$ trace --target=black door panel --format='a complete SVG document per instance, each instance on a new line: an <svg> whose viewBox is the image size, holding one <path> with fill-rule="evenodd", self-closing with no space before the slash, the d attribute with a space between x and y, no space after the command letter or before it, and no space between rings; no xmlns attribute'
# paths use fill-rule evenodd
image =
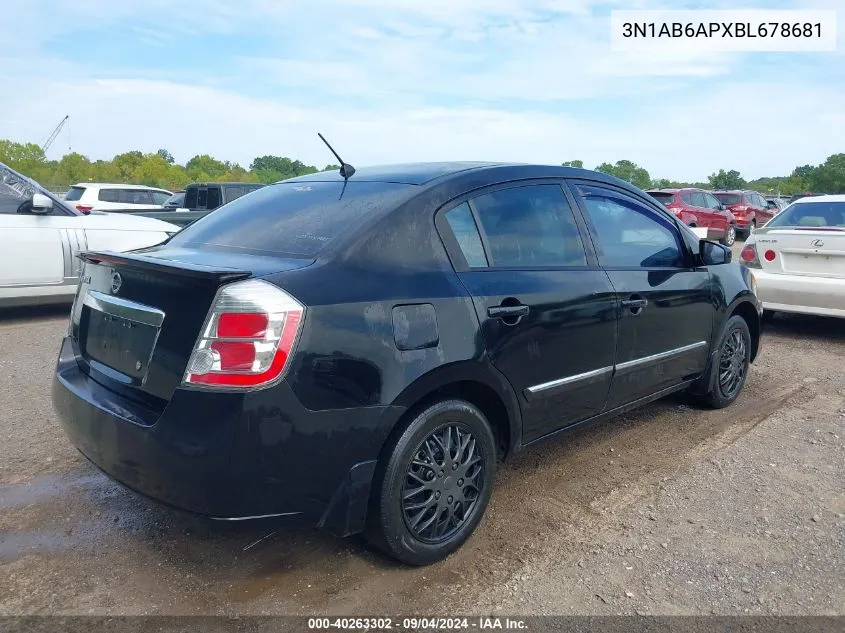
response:
<svg viewBox="0 0 845 633"><path fill-rule="evenodd" d="M706 363L714 311L711 298L709 273L702 270L651 271L647 270L607 270L613 285L622 303L635 295L644 299L648 303L636 313L624 305L620 305L619 334L614 381L608 407L619 406L673 385L702 371Z"/></svg>
<svg viewBox="0 0 845 633"><path fill-rule="evenodd" d="M607 407L614 408L652 394L700 374L705 368L715 313L709 272L702 268L693 268L691 256L679 236L673 219L611 186L582 183L574 183L599 262L606 270L619 302L618 338L615 370Z"/></svg>
<svg viewBox="0 0 845 633"><path fill-rule="evenodd" d="M598 414L604 407L609 388L615 352L616 298L606 275L601 269L564 271L478 271L459 273L460 279L473 297L486 346L492 362L512 383L523 408L524 440L530 441L565 425ZM489 316L489 311L499 308L508 298L515 298L530 311L511 326L503 319Z"/></svg>
<svg viewBox="0 0 845 633"><path fill-rule="evenodd" d="M616 296L607 276L584 247L587 232L574 213L559 181L498 187L481 192L445 211L439 224L453 250L459 250L458 276L473 299L487 353L494 366L505 375L518 395L523 412L523 440L530 441L566 425L596 415L604 408L611 380L616 341Z"/></svg>

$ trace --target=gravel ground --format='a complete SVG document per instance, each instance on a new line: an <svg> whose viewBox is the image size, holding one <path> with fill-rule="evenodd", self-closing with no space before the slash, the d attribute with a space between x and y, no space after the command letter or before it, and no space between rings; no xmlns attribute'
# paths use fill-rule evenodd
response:
<svg viewBox="0 0 845 633"><path fill-rule="evenodd" d="M478 530L462 550L440 564L420 569L403 568L367 549L358 538L338 540L311 529L267 523L216 528L139 498L99 474L72 448L57 425L49 400L49 386L58 343L66 328L65 309L0 314L0 374L3 384L0 406L0 614L392 614L448 615L458 613L545 614L845 614L845 328L840 320L805 317L777 318L770 326L742 397L730 408L718 411L698 410L680 397L663 400L617 419L555 439L521 455L501 468L490 508Z"/></svg>

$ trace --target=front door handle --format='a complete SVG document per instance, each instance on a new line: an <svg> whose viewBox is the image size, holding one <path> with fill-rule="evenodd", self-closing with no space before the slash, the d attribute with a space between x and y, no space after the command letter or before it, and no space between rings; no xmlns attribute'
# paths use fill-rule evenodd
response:
<svg viewBox="0 0 845 633"><path fill-rule="evenodd" d="M500 306L488 307L487 313L490 318L515 318L527 316L529 313L530 309L528 305L515 305L513 306Z"/></svg>
<svg viewBox="0 0 845 633"><path fill-rule="evenodd" d="M647 299L639 297L637 298L632 298L620 301L622 308L627 309L634 315L639 315L648 304Z"/></svg>

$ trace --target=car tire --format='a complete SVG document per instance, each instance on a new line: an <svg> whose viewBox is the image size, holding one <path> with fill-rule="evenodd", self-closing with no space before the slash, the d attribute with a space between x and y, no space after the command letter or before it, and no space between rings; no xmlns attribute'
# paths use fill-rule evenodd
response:
<svg viewBox="0 0 845 633"><path fill-rule="evenodd" d="M720 243L724 245L729 247L733 245L736 240L737 232L735 225L731 224L720 241Z"/></svg>
<svg viewBox="0 0 845 633"><path fill-rule="evenodd" d="M743 389L749 371L752 340L748 325L744 318L738 315L733 315L726 323L718 343L718 349L711 372L715 373L711 382L711 390L703 396L704 403L712 408L725 408L735 401Z"/></svg>
<svg viewBox="0 0 845 633"><path fill-rule="evenodd" d="M495 439L489 423L481 411L470 403L455 398L432 404L416 414L389 446L375 483L366 536L370 543L388 555L410 565L427 565L441 560L459 548L472 533L480 521L488 504L494 482L497 456Z"/></svg>

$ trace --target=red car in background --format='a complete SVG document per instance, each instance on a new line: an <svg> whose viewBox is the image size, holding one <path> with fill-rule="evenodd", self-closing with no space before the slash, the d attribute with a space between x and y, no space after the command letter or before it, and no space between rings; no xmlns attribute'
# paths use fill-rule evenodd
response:
<svg viewBox="0 0 845 633"><path fill-rule="evenodd" d="M711 193L702 189L692 188L681 188L677 189L668 189L650 190L646 192L663 204L677 217L686 224L692 227L707 228L707 239L716 239L726 246L730 246L734 243L737 233L737 224L731 212Z"/></svg>
<svg viewBox="0 0 845 633"><path fill-rule="evenodd" d="M714 195L725 205L735 217L739 233L745 238L755 229L762 226L772 218L777 212L776 204L770 204L759 192L743 190L735 190L733 191L715 191Z"/></svg>

